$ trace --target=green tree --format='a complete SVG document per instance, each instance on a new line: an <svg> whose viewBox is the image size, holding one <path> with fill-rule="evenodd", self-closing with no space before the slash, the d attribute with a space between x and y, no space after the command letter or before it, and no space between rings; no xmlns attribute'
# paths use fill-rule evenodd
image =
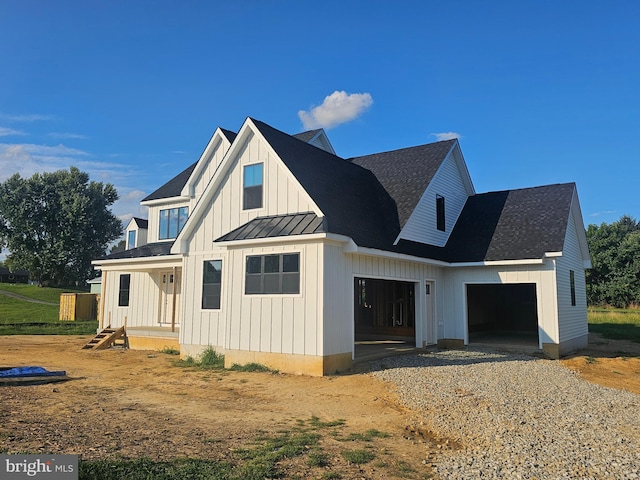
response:
<svg viewBox="0 0 640 480"><path fill-rule="evenodd" d="M589 304L602 305L611 305L617 307L625 307L633 303L640 303L640 224L630 216L624 216L612 224L589 225L586 233L592 260L592 268L586 271L587 295Z"/></svg>
<svg viewBox="0 0 640 480"><path fill-rule="evenodd" d="M32 277L43 284L64 285L86 280L91 275L91 260L104 255L108 244L122 235L122 224L108 208L119 198L113 184L89 181L89 175L72 166L68 171L63 169L52 173L36 174L29 178L23 178L17 173L0 185L0 247L4 247L10 252L7 258L14 264L29 270Z"/></svg>

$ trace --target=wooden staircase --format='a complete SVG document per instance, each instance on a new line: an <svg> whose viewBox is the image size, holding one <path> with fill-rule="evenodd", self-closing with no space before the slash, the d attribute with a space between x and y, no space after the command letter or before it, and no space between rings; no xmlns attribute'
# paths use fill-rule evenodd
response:
<svg viewBox="0 0 640 480"><path fill-rule="evenodd" d="M111 328L109 326L101 331L85 345L81 349L87 349L100 350L109 348L113 346L119 346L125 348L129 348L128 340L124 326L116 329Z"/></svg>

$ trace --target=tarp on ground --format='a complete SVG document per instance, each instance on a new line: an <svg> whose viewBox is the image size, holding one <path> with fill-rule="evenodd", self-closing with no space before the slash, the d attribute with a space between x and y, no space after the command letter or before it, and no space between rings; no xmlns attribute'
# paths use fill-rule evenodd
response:
<svg viewBox="0 0 640 480"><path fill-rule="evenodd" d="M0 378L11 378L28 377L51 376L62 376L66 375L66 371L47 371L45 368L37 366L25 366L21 367L16 367L0 368Z"/></svg>

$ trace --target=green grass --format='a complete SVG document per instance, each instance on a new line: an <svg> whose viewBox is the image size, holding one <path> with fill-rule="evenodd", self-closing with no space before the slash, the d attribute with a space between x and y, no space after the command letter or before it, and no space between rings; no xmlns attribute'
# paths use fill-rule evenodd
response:
<svg viewBox="0 0 640 480"><path fill-rule="evenodd" d="M305 465L312 470L306 472L309 477L327 479L342 479L342 474L332 468L331 456L323 450L325 444L321 440L328 431L345 428L345 420L323 421L314 416L307 420L297 420L295 426L272 435L262 433L251 441L243 448L229 451L229 455L222 461L187 458L180 458L163 461L157 461L147 458L130 459L122 458L80 461L79 466L79 480L99 479L104 480L176 480L180 479L209 480L261 480L269 478L288 478L286 469L287 461L298 458L298 465ZM369 449L356 449L341 452L345 459L355 465L371 462L377 456ZM396 466L380 463L376 468L393 469L392 476L410 477L415 478L415 472L408 463L398 462ZM370 430L361 436L375 438L387 436L376 430ZM205 439L206 442L219 443L217 439Z"/></svg>
<svg viewBox="0 0 640 480"><path fill-rule="evenodd" d="M601 334L606 338L611 339L621 339L630 340L634 342L640 343L640 310L618 309L589 309L588 314L589 331Z"/></svg>
<svg viewBox="0 0 640 480"><path fill-rule="evenodd" d="M59 288L39 287L35 285L19 284L12 284L0 283L0 290L3 290L37 300L46 302L59 304L61 293L87 293L87 289Z"/></svg>
<svg viewBox="0 0 640 480"><path fill-rule="evenodd" d="M80 461L79 466L78 480L92 480L96 479L107 480L119 480L123 479L132 480L181 480L185 479L204 480L227 480L232 478L233 467L230 463L193 459L177 459L165 462L156 462L147 458L128 460L108 460Z"/></svg>
<svg viewBox="0 0 640 480"><path fill-rule="evenodd" d="M360 449L358 450L351 450L342 452L343 457L349 462L355 464L364 464L369 462L375 459L375 454L368 450Z"/></svg>
<svg viewBox="0 0 640 480"><path fill-rule="evenodd" d="M55 305L44 305L10 297L0 294L0 335L36 335L40 334L49 335L57 334L74 335L84 335L95 334L98 327L98 321L59 321L59 308L58 304L61 293L71 292L67 289L43 288L32 285L16 284L0 284L0 289L40 301L55 303Z"/></svg>

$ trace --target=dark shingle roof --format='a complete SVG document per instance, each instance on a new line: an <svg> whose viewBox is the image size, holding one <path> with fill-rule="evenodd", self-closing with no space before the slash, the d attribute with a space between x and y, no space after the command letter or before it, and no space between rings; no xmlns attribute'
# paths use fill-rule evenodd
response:
<svg viewBox="0 0 640 480"><path fill-rule="evenodd" d="M195 162L169 181L146 197L141 200L146 201L175 197L180 196L182 190L198 162Z"/></svg>
<svg viewBox="0 0 640 480"><path fill-rule="evenodd" d="M146 197L142 199L143 202L153 200L176 197L180 195L183 188L187 182L196 166L198 162L195 162L159 188ZM220 128L221 131L230 143L233 143L237 135L236 133L226 129Z"/></svg>
<svg viewBox="0 0 640 480"><path fill-rule="evenodd" d="M409 217L414 210L419 200L443 161L451 150L457 140L453 139L434 143L353 158L350 161L371 171L376 177L396 203L401 228L405 225Z"/></svg>
<svg viewBox="0 0 640 480"><path fill-rule="evenodd" d="M469 197L445 247L437 247L401 240L393 249L399 252L453 263L529 259L541 259L546 252L561 252L563 248L575 184L570 183L480 194Z"/></svg>
<svg viewBox="0 0 640 480"><path fill-rule="evenodd" d="M545 252L559 252L563 250L570 209L575 189L575 183L568 183L481 194L469 197L447 244L447 248L450 260L454 262L530 259L542 258Z"/></svg>
<svg viewBox="0 0 640 480"><path fill-rule="evenodd" d="M232 231L216 240L216 242L237 240L241 240L310 234L321 233L325 233L326 231L323 218L319 218L313 213L302 213L298 214L265 217L258 217Z"/></svg>
<svg viewBox="0 0 640 480"><path fill-rule="evenodd" d="M168 242L162 242L150 243L137 248L117 252L102 258L101 260L109 260L131 258L138 258L170 255L170 251L173 244L173 240Z"/></svg>
<svg viewBox="0 0 640 480"><path fill-rule="evenodd" d="M238 134L234 132L220 127L221 132L222 132L230 143L233 143L237 135Z"/></svg>
<svg viewBox="0 0 640 480"><path fill-rule="evenodd" d="M371 172L355 164L323 150L310 145L257 120L251 119L281 159L326 216L326 227L329 232L350 236L358 245L377 248L384 248L392 243L399 232L399 225L396 208L394 202Z"/></svg>
<svg viewBox="0 0 640 480"><path fill-rule="evenodd" d="M144 229L148 229L148 221L149 220L136 217L133 217L133 219L139 228Z"/></svg>

